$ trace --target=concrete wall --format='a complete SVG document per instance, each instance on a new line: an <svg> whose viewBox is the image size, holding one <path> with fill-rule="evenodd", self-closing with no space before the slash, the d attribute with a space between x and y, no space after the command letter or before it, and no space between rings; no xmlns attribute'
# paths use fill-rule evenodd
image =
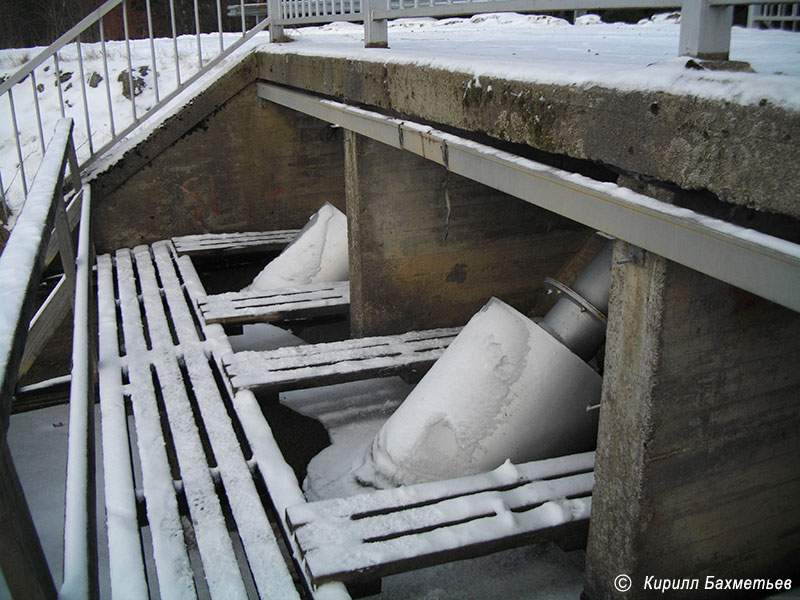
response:
<svg viewBox="0 0 800 600"><path fill-rule="evenodd" d="M252 82L177 137L175 141L152 156L134 172L125 177L119 177L114 170L97 179L98 200L93 211L97 222L97 245L100 252L190 233L271 230L300 227L326 200L345 210L342 131L305 115L259 100ZM168 129L154 136L175 134Z"/></svg>
<svg viewBox="0 0 800 600"><path fill-rule="evenodd" d="M765 102L745 106L724 100L710 100L658 91L625 91L597 86L557 85L479 76L417 65L286 54L259 53L259 78L326 95L357 105L361 104L466 131L481 132L498 139L530 146L546 152L606 164L625 171L676 184L685 189L707 189L723 201L800 218L800 200L795 192L800 186L800 143L800 112L780 108Z"/></svg>
<svg viewBox="0 0 800 600"><path fill-rule="evenodd" d="M800 315L652 254L645 254L643 264L614 265L596 473L587 561L586 590L589 598L647 598L655 593L643 590L646 576L701 579L701 590L707 576L735 578L773 576L796 577L800 556L800 510L796 501L800 494L800 368ZM633 588L626 595L615 592L613 578L622 573L631 576ZM627 257L627 244L617 243L615 262ZM696 590L669 597L698 598ZM730 590L717 595L729 598Z"/></svg>
<svg viewBox="0 0 800 600"><path fill-rule="evenodd" d="M346 133L347 197L351 260L351 323L355 336L373 335L463 324L494 295L525 312L537 310L544 300L543 278L556 275L592 232L569 220L451 173L432 162L350 132Z"/></svg>

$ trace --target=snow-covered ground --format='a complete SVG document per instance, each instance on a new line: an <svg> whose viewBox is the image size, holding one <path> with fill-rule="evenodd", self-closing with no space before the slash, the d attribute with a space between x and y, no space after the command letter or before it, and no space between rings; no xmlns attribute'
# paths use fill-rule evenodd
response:
<svg viewBox="0 0 800 600"><path fill-rule="evenodd" d="M677 14L660 15L636 24L604 24L594 15L581 16L574 25L557 18L506 13L477 15L471 18L427 19L401 19L389 23L389 49L364 49L362 25L342 22L287 31L295 42L270 45L264 32L236 52L237 57L256 49L269 52L344 57L363 60L424 65L472 74L479 86L481 75L589 87L596 85L625 89L661 90L744 103L768 102L800 111L800 36L790 32L750 30L736 26L732 31L731 60L748 61L757 73L730 73L685 69L686 59L677 58L679 25ZM132 121L132 102L121 94L128 67L124 41L106 43L109 62L106 76L99 44L83 44L84 67L93 149L97 150L111 138L111 111L117 133ZM75 140L80 158L90 155L76 50L72 45L59 52L62 87L67 114L75 119ZM19 168L8 98L0 98L0 169L12 209L17 211L22 202ZM31 179L41 151L32 86L27 79L15 92L14 99L24 158L33 160L34 168L27 167L27 179ZM59 93L53 61L41 65L35 72L45 141L49 138L60 113ZM155 82L148 39L132 42L132 73L145 84L136 99L137 117L156 103ZM176 86L175 59L172 39L161 39L155 43L159 91L162 97ZM197 69L197 39L193 36L180 37L178 55L182 82ZM0 76L11 74L41 49L0 50ZM217 34L202 35L203 57L214 57L220 48ZM238 38L238 34L225 34L226 47ZM107 83L110 89L112 112L109 108Z"/></svg>
<svg viewBox="0 0 800 600"><path fill-rule="evenodd" d="M601 23L589 14L573 25L555 18L494 13L464 19L406 19L389 23L389 50L363 48L363 27L355 24L341 23L289 31L294 43L269 45L265 35L259 35L236 55L257 49L270 52L346 57L356 59L426 65L469 73L479 85L481 75L583 86L603 85L624 89L653 89L747 103L767 102L800 111L800 35L778 31L732 30L731 59L748 61L757 73L725 73L684 69L686 60L676 58L679 27L674 17L660 17L634 25ZM550 547L531 547L465 564L461 563L386 579L381 598L463 598L463 582L472 573L472 597L543 598L578 597L582 584L581 554L565 554ZM64 406L12 417L9 442L53 571L60 573L67 412ZM321 420L328 428L337 449L317 458L317 473L343 464L341 455L372 437L409 389L395 381L379 391L357 387L331 388L324 394L284 394L283 403ZM105 75L98 44L84 44L84 68L94 149L101 147L110 137L111 126L105 84L108 79L116 131L122 130L132 119L131 102L122 95L121 73L129 68L123 43L108 43L109 73ZM64 49L60 62L64 90L69 115L75 119L75 138L79 156L88 157L89 147L75 49ZM18 212L23 202L8 99L0 100L0 170L12 209ZM41 153L33 91L29 83L14 97L24 156L34 158ZM61 113L53 63L36 70L44 137L48 140ZM132 67L146 85L136 100L139 114L155 103L154 77L148 41L132 43ZM162 96L176 84L172 40L156 41L158 83ZM0 75L8 75L36 53L38 49L0 50ZM191 35L180 39L179 59L184 80L195 70L197 58L196 40ZM357 399L385 393L384 411L361 410ZM213 56L219 43L215 36L203 36L204 55ZM95 88L89 85L94 73L104 78ZM350 403L343 408L338 399L344 392ZM237 37L230 33L226 45Z"/></svg>

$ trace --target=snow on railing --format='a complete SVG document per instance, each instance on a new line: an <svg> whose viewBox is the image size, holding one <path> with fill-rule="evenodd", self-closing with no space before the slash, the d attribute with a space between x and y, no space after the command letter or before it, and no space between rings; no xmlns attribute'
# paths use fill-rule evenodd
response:
<svg viewBox="0 0 800 600"><path fill-rule="evenodd" d="M243 11L238 31L225 33L220 0L215 0L216 32L202 35L199 0L191 0L195 30L189 35L179 35L175 0L169 0L169 37L155 37L152 0L145 0L144 14L136 13L148 29L143 40L133 42L130 23L134 10L128 0L108 0L0 83L0 105L8 104L13 150L0 142L0 219L11 220L3 211L18 212L28 194L31 181L45 151L45 135L57 118L72 117L76 123L75 140L81 167L85 168L106 152L119 140L129 134L189 85L267 26L268 21L260 20L248 30ZM34 105L35 122L23 122L16 107L21 104ZM122 87L122 95L112 92L112 76ZM96 123L98 111L89 107L105 106L105 116ZM120 59L125 68L114 70L114 59ZM53 97L50 81L57 91L57 99Z"/></svg>
<svg viewBox="0 0 800 600"><path fill-rule="evenodd" d="M73 363L71 375L69 455L66 498L64 583L60 596L67 598L97 598L96 538L93 417L94 411L94 339L90 316L92 269L91 220L88 188L82 187L72 135L73 119L60 119L56 125L54 134L46 149L23 210L0 258L0 366L0 480L0 514L5 522L16 524L0 532L0 544L6 551L0 553L0 566L12 597L55 597L56 589L9 452L6 437L10 421L10 411L17 380L44 346L69 310L73 312ZM33 315L42 271L59 254L63 271L59 282ZM65 203L64 182L67 164L70 170L73 214L79 209L81 221L77 257L73 248L70 221Z"/></svg>

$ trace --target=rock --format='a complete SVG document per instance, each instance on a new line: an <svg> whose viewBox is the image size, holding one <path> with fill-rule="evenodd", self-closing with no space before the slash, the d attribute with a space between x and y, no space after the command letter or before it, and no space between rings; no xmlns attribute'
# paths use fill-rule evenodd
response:
<svg viewBox="0 0 800 600"><path fill-rule="evenodd" d="M127 99L131 99L131 79L133 84L133 95L138 96L143 92L146 87L146 82L141 75L143 69L147 72L147 67L138 67L138 75L135 71L129 79L128 71L126 70L121 71L118 77L117 81L122 83L122 94Z"/></svg>
<svg viewBox="0 0 800 600"><path fill-rule="evenodd" d="M97 72L93 72L90 76L88 80L88 85L93 88L96 88L99 84L99 83L103 81L103 77L98 74Z"/></svg>

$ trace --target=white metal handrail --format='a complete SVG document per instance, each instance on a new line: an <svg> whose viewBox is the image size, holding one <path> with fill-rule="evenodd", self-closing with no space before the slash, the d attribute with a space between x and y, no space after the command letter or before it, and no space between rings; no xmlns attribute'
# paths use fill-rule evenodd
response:
<svg viewBox="0 0 800 600"><path fill-rule="evenodd" d="M20 204L20 199L27 197L31 179L44 153L45 145L43 113L40 104L37 78L42 79L45 70L54 67L55 79L59 94L59 110L62 118L69 116L85 125L85 141L77 146L81 167L87 167L111 148L118 141L132 132L184 89L267 26L269 21L261 20L248 30L242 10L241 27L232 38L223 29L220 0L215 0L217 32L201 36L199 0L191 0L194 12L195 29L193 33L196 56L196 67L190 75L181 72L180 54L187 52L191 39L178 39L175 4L177 0L169 0L170 25L176 84L169 91L159 84L159 58L154 35L151 0L145 2L149 44L149 67L151 71L155 102L149 109L137 100L129 24L129 0L108 0L101 5L0 84L0 100L7 98L10 112L10 122L16 146L17 165L1 165L6 174L0 173L0 218L7 220L6 205ZM99 127L92 123L88 97L85 64L87 55L100 55L106 99L106 122ZM130 99L130 114L121 114L115 110L112 98L108 64L112 44L117 51L121 45L127 64L127 82ZM73 107L65 98L66 81L62 81L61 67L65 58L77 59L80 81L81 101ZM15 104L27 85L36 115L36 132L21 131ZM105 20L112 16L121 18L125 40L114 42L107 39ZM100 41L89 45L81 39L96 31Z"/></svg>
<svg viewBox="0 0 800 600"><path fill-rule="evenodd" d="M12 597L55 597L56 588L7 447L7 434L14 391L27 346L35 339L49 339L63 317L57 297L69 290L67 302L73 313L73 344L70 399L67 485L66 494L64 583L60 594L66 598L97 598L96 523L94 516L95 497L93 417L96 362L94 348L95 341L90 314L92 291L92 258L90 202L88 190L80 181L72 136L73 120L63 119L58 122L31 187L29 197L0 259L0 305L4 306L0 318L0 453L2 457L0 512L3 522L18 525L0 532L0 564ZM51 240L56 240L63 270L62 282L51 292L33 318L35 299L42 273L51 257ZM81 206L81 221L77 256L73 248L64 194L64 181L67 164L72 175L73 197ZM38 331L36 322L48 324L47 331Z"/></svg>
<svg viewBox="0 0 800 600"><path fill-rule="evenodd" d="M747 26L750 28L756 28L781 29L791 31L800 31L800 2L793 2L791 3L777 3L750 5L748 9Z"/></svg>

